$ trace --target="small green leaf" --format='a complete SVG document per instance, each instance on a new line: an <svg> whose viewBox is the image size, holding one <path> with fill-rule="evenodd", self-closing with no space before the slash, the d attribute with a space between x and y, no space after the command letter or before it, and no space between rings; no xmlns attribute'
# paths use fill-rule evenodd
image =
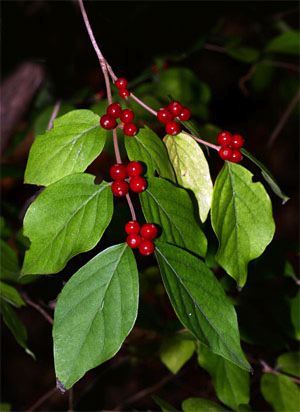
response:
<svg viewBox="0 0 300 412"><path fill-rule="evenodd" d="M20 270L19 267L17 255L15 251L5 242L1 239L0 240L0 257L1 255L0 264L0 279L3 280L16 281L19 275Z"/></svg>
<svg viewBox="0 0 300 412"><path fill-rule="evenodd" d="M201 256L205 256L207 247L207 240L198 223L194 216L193 205L188 193L183 189L177 187L171 183L163 179L154 177L148 179L148 188L140 196L141 203L143 212L147 221L160 225L162 229L161 239L165 241L187 249Z"/></svg>
<svg viewBox="0 0 300 412"><path fill-rule="evenodd" d="M249 63L253 63L258 60L260 54L259 50L256 49L251 47L241 46L228 46L226 49L228 55L237 60L242 62Z"/></svg>
<svg viewBox="0 0 300 412"><path fill-rule="evenodd" d="M87 174L74 174L66 177L46 188L30 206L24 218L24 233L31 241L30 249L26 252L22 272L24 274L47 274L59 272L73 256L91 249L96 245L101 238L112 217L113 209L113 197L109 183L103 182L99 185L94 185L94 176Z"/></svg>
<svg viewBox="0 0 300 412"><path fill-rule="evenodd" d="M290 306L290 311L292 324L294 328L294 337L298 340L300 340L300 291L298 291L296 296L293 298L289 300Z"/></svg>
<svg viewBox="0 0 300 412"><path fill-rule="evenodd" d="M179 319L185 327L189 329L199 340L210 348L214 352L244 369L249 370L250 367L241 349L240 344L239 333L236 314L233 306L229 301L222 287L212 273L202 261L184 250L174 246L161 242L157 242L156 247L156 254L165 287L175 311Z"/></svg>
<svg viewBox="0 0 300 412"><path fill-rule="evenodd" d="M200 219L203 223L206 219L211 206L213 187L210 175L208 164L202 150L196 141L186 133L181 133L175 137L167 135L164 139L169 155L171 161L174 168L178 183L183 187L190 190L194 193L198 203Z"/></svg>
<svg viewBox="0 0 300 412"><path fill-rule="evenodd" d="M160 348L160 359L165 366L172 372L176 374L192 356L195 350L195 345L194 341L190 339L185 339L183 335L177 334L164 340Z"/></svg>
<svg viewBox="0 0 300 412"><path fill-rule="evenodd" d="M127 153L129 159L144 162L147 166L146 176L153 176L157 172L160 176L175 182L174 172L168 157L167 151L161 139L149 128L146 127L139 130L138 134L135 137L125 138L125 146Z"/></svg>
<svg viewBox="0 0 300 412"><path fill-rule="evenodd" d="M261 391L263 396L267 402L271 404L275 412L299 412L300 398L300 391L298 387L289 377L282 375L275 375L266 373L262 375L261 382Z"/></svg>
<svg viewBox="0 0 300 412"><path fill-rule="evenodd" d="M88 110L74 110L55 120L53 128L42 135L36 138L31 148L25 173L25 183L28 183L46 186L68 175L79 172L83 172L88 166L101 152L105 144L106 135L106 131L99 126L99 116Z"/></svg>
<svg viewBox="0 0 300 412"><path fill-rule="evenodd" d="M222 406L210 400L202 398L188 398L182 402L182 406L183 412L218 412L227 411Z"/></svg>
<svg viewBox="0 0 300 412"><path fill-rule="evenodd" d="M210 352L207 348L201 345L198 354L198 361L201 366L206 369L213 379L213 383L217 396L220 401L234 410L238 410L240 404L248 404L250 397L250 386L249 373L223 358Z"/></svg>
<svg viewBox="0 0 300 412"><path fill-rule="evenodd" d="M273 237L275 228L272 213L272 208L270 199L262 184L252 182L252 175L248 170L241 166L233 163L225 162L224 166L218 176L214 187L211 217L213 229L217 236L219 241L219 248L216 257L217 261L227 272L231 276L238 282L239 286L244 286L247 276L247 268L248 262L260 256L271 241Z"/></svg>
<svg viewBox="0 0 300 412"><path fill-rule="evenodd" d="M138 274L135 260L132 250L125 244L119 244L106 249L91 260L74 274L64 287L58 298L55 312L53 333L55 366L56 376L67 390L75 383L89 370L101 364L115 355L134 325L136 319L138 307Z"/></svg>
<svg viewBox="0 0 300 412"><path fill-rule="evenodd" d="M290 30L290 31L285 32L274 38L267 44L266 49L265 47L266 52L270 52L281 53L286 54L299 55L300 51L300 35L299 31L294 30Z"/></svg>
<svg viewBox="0 0 300 412"><path fill-rule="evenodd" d="M277 359L277 369L278 369L284 372L295 376L300 378L300 352L290 352L280 355Z"/></svg>
<svg viewBox="0 0 300 412"><path fill-rule="evenodd" d="M164 400L157 396L152 396L153 399L157 405L161 408L162 412L180 412L177 409L170 404Z"/></svg>
<svg viewBox="0 0 300 412"><path fill-rule="evenodd" d="M12 305L16 307L20 307L25 305L25 303L22 297L18 291L14 287L7 284L1 281L0 282L0 292L2 299L6 301Z"/></svg>
<svg viewBox="0 0 300 412"><path fill-rule="evenodd" d="M5 323L15 338L18 344L25 349L25 352L34 358L34 354L28 349L27 344L27 331L24 325L20 320L13 309L10 304L1 299L0 306L0 311L3 317Z"/></svg>

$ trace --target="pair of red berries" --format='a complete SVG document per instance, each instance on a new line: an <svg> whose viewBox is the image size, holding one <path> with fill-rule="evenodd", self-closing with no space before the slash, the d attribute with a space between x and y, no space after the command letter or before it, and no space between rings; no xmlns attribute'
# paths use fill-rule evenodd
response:
<svg viewBox="0 0 300 412"><path fill-rule="evenodd" d="M118 88L120 97L124 98L128 98L130 95L130 93L127 88L128 84L128 81L124 78L120 77L122 78L118 78L115 82L116 87Z"/></svg>
<svg viewBox="0 0 300 412"><path fill-rule="evenodd" d="M147 256L153 253L155 249L155 244L154 246L153 240L158 236L158 230L155 224L149 223L144 223L141 228L137 221L128 221L125 226L125 231L128 235L126 241L129 247L133 249L138 248L140 253L145 256Z"/></svg>
<svg viewBox="0 0 300 412"><path fill-rule="evenodd" d="M111 186L112 194L117 197L121 197L126 196L130 188L133 192L138 193L143 192L147 187L147 182L145 178L140 175L143 173L143 167L141 163L137 161L130 161L127 166L123 164L115 164L111 166L110 171L110 176L114 181ZM129 178L129 184L125 179Z"/></svg>
<svg viewBox="0 0 300 412"><path fill-rule="evenodd" d="M236 163L240 162L243 158L243 157L239 149L243 147L245 140L241 135L237 134L232 135L230 132L226 131L218 132L217 139L218 144L222 146L219 150L219 155L223 160L227 160Z"/></svg>
<svg viewBox="0 0 300 412"><path fill-rule="evenodd" d="M134 136L137 134L138 130L137 126L133 122L135 116L133 111L129 109L122 109L119 103L112 103L107 107L106 114L103 115L100 120L100 125L104 128L109 130L117 127L117 123L116 119L120 118L123 124L123 131L125 135L130 136Z"/></svg>
<svg viewBox="0 0 300 412"><path fill-rule="evenodd" d="M175 136L181 132L181 125L173 119L176 118L182 121L186 121L190 119L191 115L191 111L180 103L175 100L165 107L160 109L157 113L157 119L162 123L166 125L165 130L167 134Z"/></svg>

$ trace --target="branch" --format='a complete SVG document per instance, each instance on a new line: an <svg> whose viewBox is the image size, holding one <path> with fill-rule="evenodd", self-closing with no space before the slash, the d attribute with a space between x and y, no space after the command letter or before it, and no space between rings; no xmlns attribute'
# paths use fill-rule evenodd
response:
<svg viewBox="0 0 300 412"><path fill-rule="evenodd" d="M199 138L186 132L183 132L183 134L189 135L191 137L196 141L204 145L214 149L214 150L219 151L220 147L220 146L215 145Z"/></svg>
<svg viewBox="0 0 300 412"><path fill-rule="evenodd" d="M59 99L55 104L50 118L48 123L47 130L49 130L53 127L53 123L58 114L59 110L60 110L61 102Z"/></svg>
<svg viewBox="0 0 300 412"><path fill-rule="evenodd" d="M269 365L263 360L259 360L260 363L262 367L262 371L265 373L269 373L275 375L280 376L280 375L289 377L291 380L298 384L300 384L300 379L299 379L296 377L280 372L276 369L273 368Z"/></svg>
<svg viewBox="0 0 300 412"><path fill-rule="evenodd" d="M25 292L21 293L21 294L25 302L30 306L37 310L47 321L49 323L52 325L53 325L53 320L51 316L39 305L31 300Z"/></svg>
<svg viewBox="0 0 300 412"><path fill-rule="evenodd" d="M34 411L40 406L53 395L57 392L56 386L55 388L53 388L40 397L33 405L26 410L26 412L32 412Z"/></svg>

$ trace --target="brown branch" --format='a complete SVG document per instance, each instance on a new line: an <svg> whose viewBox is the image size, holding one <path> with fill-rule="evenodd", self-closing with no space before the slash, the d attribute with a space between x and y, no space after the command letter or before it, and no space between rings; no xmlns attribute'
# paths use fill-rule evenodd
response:
<svg viewBox="0 0 300 412"><path fill-rule="evenodd" d="M25 292L22 292L21 294L27 304L35 309L52 325L53 325L53 320L51 316L39 305L31 300Z"/></svg>
<svg viewBox="0 0 300 412"><path fill-rule="evenodd" d="M49 130L53 127L53 123L58 114L59 110L60 110L61 102L59 99L55 104L50 118L48 123L47 130Z"/></svg>
<svg viewBox="0 0 300 412"><path fill-rule="evenodd" d="M286 374L281 372L276 369L273 368L269 365L263 360L259 360L260 365L261 363L262 368L262 372L267 373L274 374L272 375L280 376L280 375L288 377L293 381L298 384L300 384L300 379L297 378L297 377Z"/></svg>
<svg viewBox="0 0 300 412"><path fill-rule="evenodd" d="M74 392L72 387L68 392L68 412L74 412L73 402Z"/></svg>
<svg viewBox="0 0 300 412"><path fill-rule="evenodd" d="M35 403L26 410L26 412L32 412L34 411L39 407L47 400L53 396L57 391L56 387L54 388L53 388L40 397Z"/></svg>

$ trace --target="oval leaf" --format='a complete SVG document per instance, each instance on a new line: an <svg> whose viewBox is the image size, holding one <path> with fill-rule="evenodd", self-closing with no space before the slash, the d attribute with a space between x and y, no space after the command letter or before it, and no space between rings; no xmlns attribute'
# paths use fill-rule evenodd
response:
<svg viewBox="0 0 300 412"><path fill-rule="evenodd" d="M24 218L24 233L31 241L30 249L26 252L22 272L24 274L47 274L59 272L73 256L91 249L96 245L110 222L113 211L113 202L111 189L109 183L103 182L99 185L94 185L94 176L87 174L75 174L64 178L46 188L30 206Z"/></svg>
<svg viewBox="0 0 300 412"><path fill-rule="evenodd" d="M299 412L300 398L300 391L298 387L289 377L282 375L276 375L264 373L261 379L261 391L263 396L267 402L271 404L275 412Z"/></svg>
<svg viewBox="0 0 300 412"><path fill-rule="evenodd" d="M88 110L74 110L59 118L54 121L54 127L41 136L37 136L31 148L27 165L25 172L25 183L28 183L46 186L68 175L79 172L83 172L101 152L105 144L106 136L106 131L99 126L99 116Z"/></svg>
<svg viewBox="0 0 300 412"><path fill-rule="evenodd" d="M182 406L183 412L218 412L227 411L222 406L210 400L202 398L188 398L182 402Z"/></svg>
<svg viewBox="0 0 300 412"><path fill-rule="evenodd" d="M161 345L159 355L162 362L172 373L176 374L185 364L192 356L195 350L195 344L193 340L185 338L185 337L178 334L164 340Z"/></svg>
<svg viewBox="0 0 300 412"><path fill-rule="evenodd" d="M213 229L217 236L219 241L219 247L216 257L217 261L227 272L231 276L238 282L239 286L244 286L247 276L247 268L248 262L260 256L271 241L273 237L275 228L272 213L272 208L270 199L262 184L252 182L252 175L248 170L241 166L233 163L225 162L224 166L218 176L214 186L211 217Z"/></svg>
<svg viewBox="0 0 300 412"><path fill-rule="evenodd" d="M145 163L147 166L146 176L153 176L157 172L160 176L175 182L175 177L173 169L169 159L167 151L161 140L150 128L146 127L139 130L138 134L134 137L129 137L125 138L125 146L129 160L137 160Z"/></svg>
<svg viewBox="0 0 300 412"><path fill-rule="evenodd" d="M276 367L280 370L284 372L295 376L299 378L300 378L300 352L290 352L280 355L277 359L277 363Z"/></svg>
<svg viewBox="0 0 300 412"><path fill-rule="evenodd" d="M136 319L138 307L138 273L134 256L132 250L125 244L120 244L109 248L99 254L74 274L64 287L58 299L55 311L53 334L54 344L54 355L56 376L67 390L88 371L114 356L133 327Z"/></svg>
<svg viewBox="0 0 300 412"><path fill-rule="evenodd" d="M171 183L163 179L153 177L148 179L148 188L140 196L141 203L143 212L147 221L160 225L162 229L161 239L165 241L187 249L201 256L205 256L207 247L207 240L198 223L194 216L193 205L188 193L183 189L177 187Z"/></svg>
<svg viewBox="0 0 300 412"><path fill-rule="evenodd" d="M194 193L198 203L200 219L203 223L206 219L211 206L213 187L210 175L208 164L202 150L196 141L192 137L185 133L181 133L175 137L167 135L164 139L169 155L171 161L174 168L178 183L183 187L190 190Z"/></svg>
<svg viewBox="0 0 300 412"><path fill-rule="evenodd" d="M183 324L187 328L203 343L209 347L212 351L248 371L250 367L240 347L240 340L236 314L233 306L229 301L222 287L212 273L202 261L189 253L177 247L167 244L157 241L156 254L165 287L175 311L179 319Z"/></svg>
<svg viewBox="0 0 300 412"><path fill-rule="evenodd" d="M300 35L299 31L294 30L290 30L290 31L285 32L274 38L267 44L266 49L267 52L273 52L282 53L286 54L299 55L300 51Z"/></svg>

